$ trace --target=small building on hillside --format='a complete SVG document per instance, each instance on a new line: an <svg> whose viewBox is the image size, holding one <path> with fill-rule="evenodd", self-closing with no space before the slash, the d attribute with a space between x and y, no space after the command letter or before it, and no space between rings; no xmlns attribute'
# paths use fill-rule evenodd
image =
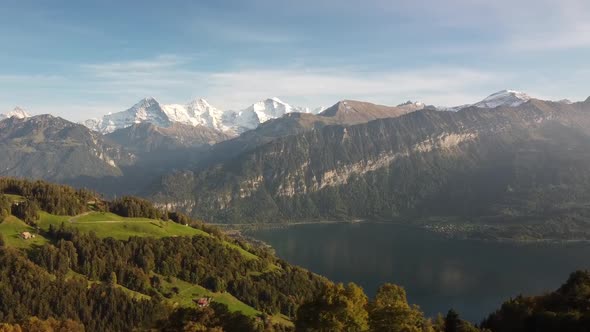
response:
<svg viewBox="0 0 590 332"><path fill-rule="evenodd" d="M200 298L194 301L197 305L197 306L202 308L204 307L208 307L212 300L212 298L208 297L203 297L205 298Z"/></svg>
<svg viewBox="0 0 590 332"><path fill-rule="evenodd" d="M35 236L29 232L25 231L20 234L21 238L26 240L29 239L34 238Z"/></svg>

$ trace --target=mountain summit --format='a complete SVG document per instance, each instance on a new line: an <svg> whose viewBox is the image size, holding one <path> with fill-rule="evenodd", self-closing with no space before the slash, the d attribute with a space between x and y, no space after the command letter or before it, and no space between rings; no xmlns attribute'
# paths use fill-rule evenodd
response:
<svg viewBox="0 0 590 332"><path fill-rule="evenodd" d="M85 121L83 124L93 130L103 133L110 133L118 129L125 128L137 123L148 122L152 123L158 126L168 127L171 122L160 104L153 97L149 97L141 100L126 111L116 113L108 114L99 119L93 119Z"/></svg>
<svg viewBox="0 0 590 332"><path fill-rule="evenodd" d="M473 106L481 108L495 108L500 106L504 106L515 107L520 105L530 100L532 98L525 93L517 91L511 90L502 90L492 94L481 101L472 105Z"/></svg>
<svg viewBox="0 0 590 332"><path fill-rule="evenodd" d="M466 104L458 106L450 107L441 107L435 108L439 110L454 111L458 111L468 107L487 108L494 108L502 106L512 107L516 107L521 105L533 98L526 94L526 93L513 90L509 90L505 89L492 94L488 96L484 99L480 101L473 104Z"/></svg>
<svg viewBox="0 0 590 332"><path fill-rule="evenodd" d="M0 120L14 117L20 119L28 118L32 116L25 111L25 110L18 106L16 106L13 110L3 114L0 114Z"/></svg>
<svg viewBox="0 0 590 332"><path fill-rule="evenodd" d="M351 100L343 100L321 112L319 115L324 117L337 119L339 123L349 124L367 122L375 119L384 118L395 117L424 108L424 104L411 102L402 104L398 106L394 107L374 104L366 102Z"/></svg>
<svg viewBox="0 0 590 332"><path fill-rule="evenodd" d="M276 97L273 97L257 102L242 110L228 114L228 119L235 131L239 133L243 132L247 130L254 129L260 124L283 116L290 113L311 113L315 112L307 108L297 107L292 106Z"/></svg>

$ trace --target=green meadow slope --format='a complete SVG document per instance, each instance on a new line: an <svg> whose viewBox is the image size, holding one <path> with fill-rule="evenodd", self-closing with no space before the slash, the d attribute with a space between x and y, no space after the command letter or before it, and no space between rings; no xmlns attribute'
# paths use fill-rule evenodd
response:
<svg viewBox="0 0 590 332"><path fill-rule="evenodd" d="M23 253L26 258L44 270L41 277L58 282L70 280L93 287L114 287L133 301L158 303L175 312L183 308L197 310L196 299L211 298L215 314L221 317L236 313L228 319L239 321L240 314L252 320L249 324L292 328L297 307L312 296L327 280L279 260L269 249L225 236L221 231L179 214L160 211L148 202L134 198L125 198L115 202L104 201L91 192L77 191L72 188L39 182L0 178L0 251L14 249ZM33 237L24 239L24 232L30 233Z"/></svg>

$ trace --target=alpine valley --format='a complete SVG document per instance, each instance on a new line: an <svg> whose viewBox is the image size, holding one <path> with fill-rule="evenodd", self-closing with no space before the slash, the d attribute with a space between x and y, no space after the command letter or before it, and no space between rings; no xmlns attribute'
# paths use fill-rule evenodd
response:
<svg viewBox="0 0 590 332"><path fill-rule="evenodd" d="M222 111L201 98L186 104L163 105L153 98L145 98L127 110L78 124L50 115L30 116L20 108L4 115L0 125L0 150L5 157L0 162L0 175L44 179L96 190L108 196L134 194L149 198L160 206L185 212L191 216L217 223L238 224L262 224L330 220L362 220L396 222L418 225L452 236L520 240L590 239L590 113L590 99L580 102L539 100L521 92L504 89L474 104L449 107L437 107L415 102L386 106L359 101L343 100L327 108L310 109L291 106L277 98L263 100L239 111Z"/></svg>
<svg viewBox="0 0 590 332"><path fill-rule="evenodd" d="M47 114L32 116L20 108L2 115L0 126L0 274L0 331L407 331L438 332L587 331L589 326L590 272L579 269L586 265L590 230L590 98L578 102L541 100L507 89L468 106L437 107L410 101L394 107L347 99L317 111L293 107L273 97L238 111L221 111L202 99L183 105L162 105L152 98L143 99L130 109L81 124Z"/></svg>

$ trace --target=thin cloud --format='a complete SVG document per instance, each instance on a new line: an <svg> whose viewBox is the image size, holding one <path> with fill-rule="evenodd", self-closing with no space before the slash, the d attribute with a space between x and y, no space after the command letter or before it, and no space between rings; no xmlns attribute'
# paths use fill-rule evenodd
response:
<svg viewBox="0 0 590 332"><path fill-rule="evenodd" d="M496 74L461 68L438 68L397 71L368 72L343 71L339 69L298 69L265 70L243 70L230 72L214 73L209 75L210 86L208 90L211 99L223 101L230 107L243 107L244 100L255 100L272 95L280 96L288 100L308 100L309 106L336 102L340 99L364 99L369 101L385 103L396 103L411 99L420 99L428 103L447 104L466 102L466 100L453 100L457 91L469 91L476 87L498 82L499 78Z"/></svg>
<svg viewBox="0 0 590 332"><path fill-rule="evenodd" d="M192 98L203 97L207 98L218 107L226 109L241 109L261 99L274 96L280 97L291 103L312 107L331 104L341 99L360 99L382 103L399 103L409 99L419 99L428 103L444 105L451 105L469 102L481 97L481 92L498 83L501 78L505 79L510 75L458 67L438 67L401 70L368 71L347 67L319 68L298 66L276 69L250 68L246 67L233 70L210 72L187 70L186 65L191 61L186 58L168 55L154 58L125 62L90 64L82 67L92 85L88 90L103 97L115 95L120 99L126 99L130 102L149 95L159 98L164 102L184 102Z"/></svg>
<svg viewBox="0 0 590 332"><path fill-rule="evenodd" d="M92 64L84 64L80 66L83 71L89 72L97 76L106 77L115 77L121 75L144 73L148 73L156 70L169 70L185 64L191 61L190 58L173 55L161 55L151 59L134 60L119 62L112 62Z"/></svg>

